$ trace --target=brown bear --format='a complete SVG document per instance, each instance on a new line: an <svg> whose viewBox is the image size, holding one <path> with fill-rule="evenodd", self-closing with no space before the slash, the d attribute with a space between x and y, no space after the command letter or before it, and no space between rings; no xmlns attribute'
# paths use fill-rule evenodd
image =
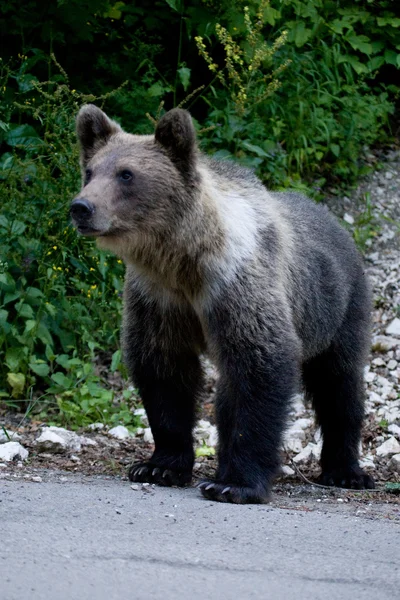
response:
<svg viewBox="0 0 400 600"><path fill-rule="evenodd" d="M202 395L203 379L200 355L206 352L216 364L220 375L215 403L219 440L216 480L201 482L202 495L213 500L238 503L266 502L274 475L279 467L282 438L292 397L302 388L313 403L323 436L320 483L358 489L374 487L373 481L359 466L358 453L363 417L363 370L369 346L370 294L362 263L353 241L327 209L298 194L268 192L252 171L228 161L217 161L200 153L190 114L180 108L169 111L159 120L154 135L129 135L94 105L82 106L77 118L77 132L80 144L83 188L71 206L71 217L80 234L95 237L99 247L116 253L126 264L122 342L127 367L143 401L155 441L153 457L130 468L130 480L168 485L185 485L191 481L194 458L192 431L195 421L196 400Z"/></svg>

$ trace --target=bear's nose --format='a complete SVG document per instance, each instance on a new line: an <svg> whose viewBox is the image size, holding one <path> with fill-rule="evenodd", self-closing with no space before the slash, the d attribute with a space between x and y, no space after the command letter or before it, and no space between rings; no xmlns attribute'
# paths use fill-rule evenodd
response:
<svg viewBox="0 0 400 600"><path fill-rule="evenodd" d="M95 209L94 205L87 200L83 198L78 198L72 202L70 209L70 213L71 217L77 220L87 219L93 214Z"/></svg>

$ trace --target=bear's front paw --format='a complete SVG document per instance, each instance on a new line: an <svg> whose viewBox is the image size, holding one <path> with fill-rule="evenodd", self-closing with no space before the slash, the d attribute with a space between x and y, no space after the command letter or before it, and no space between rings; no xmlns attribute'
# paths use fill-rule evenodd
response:
<svg viewBox="0 0 400 600"><path fill-rule="evenodd" d="M198 485L203 496L209 500L239 504L244 504L248 503L257 504L265 503L269 501L269 495L266 489L260 486L254 487L240 486L235 484L223 483L216 481L207 480L202 482Z"/></svg>
<svg viewBox="0 0 400 600"><path fill-rule="evenodd" d="M163 486L177 486L181 487L190 484L192 478L192 474L191 470L183 470L179 471L156 465L150 462L141 462L132 465L129 470L129 478L132 482L151 483Z"/></svg>
<svg viewBox="0 0 400 600"><path fill-rule="evenodd" d="M318 478L318 483L327 486L333 486L350 489L375 489L375 484L373 478L367 474L359 467L351 467L347 468L340 468L329 470L324 470Z"/></svg>

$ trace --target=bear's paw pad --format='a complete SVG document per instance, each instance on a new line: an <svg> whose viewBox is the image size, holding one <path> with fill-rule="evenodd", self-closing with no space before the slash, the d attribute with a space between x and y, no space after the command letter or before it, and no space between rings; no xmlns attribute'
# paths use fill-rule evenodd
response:
<svg viewBox="0 0 400 600"><path fill-rule="evenodd" d="M191 471L179 471L147 462L134 463L129 469L129 478L131 482L152 483L163 486L177 486L181 487L189 484L192 477Z"/></svg>

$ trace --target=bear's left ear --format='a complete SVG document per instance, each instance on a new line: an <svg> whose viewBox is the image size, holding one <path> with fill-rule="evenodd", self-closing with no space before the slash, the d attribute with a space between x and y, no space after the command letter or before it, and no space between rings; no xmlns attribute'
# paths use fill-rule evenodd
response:
<svg viewBox="0 0 400 600"><path fill-rule="evenodd" d="M81 162L83 167L101 147L107 143L111 135L122 131L121 127L114 121L110 119L101 109L92 104L88 104L81 107L76 118L76 129L81 149Z"/></svg>
<svg viewBox="0 0 400 600"><path fill-rule="evenodd" d="M181 172L186 173L194 166L197 146L196 141L196 134L190 114L186 111L182 109L177 108L169 111L161 118L156 127L155 136L156 141L166 149L171 159L176 165Z"/></svg>

